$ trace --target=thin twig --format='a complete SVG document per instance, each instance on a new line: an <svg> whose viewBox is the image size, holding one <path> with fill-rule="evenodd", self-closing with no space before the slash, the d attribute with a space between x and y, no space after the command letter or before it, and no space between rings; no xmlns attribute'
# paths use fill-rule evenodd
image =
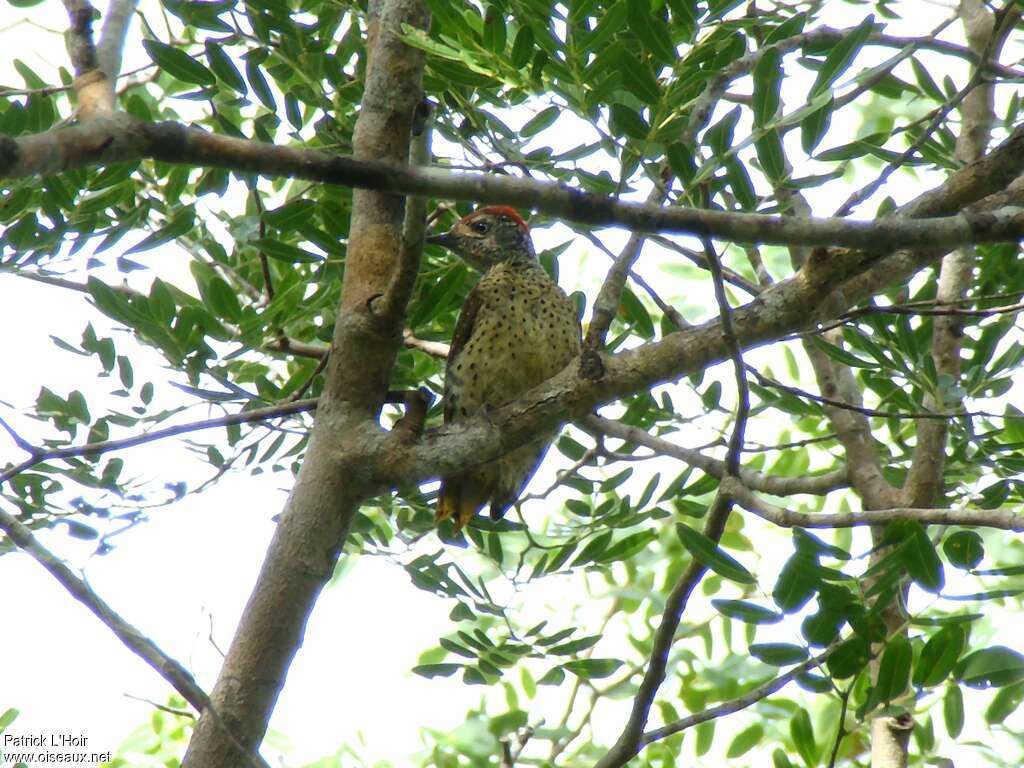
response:
<svg viewBox="0 0 1024 768"><path fill-rule="evenodd" d="M64 459L84 455L92 455L124 449L178 435L211 428L263 421L313 410L317 404L317 399L305 399L204 420L177 425L124 438L61 448L26 447L22 442L17 443L31 454L29 458L0 474L0 485L28 469L44 461ZM10 428L5 426L10 433Z"/></svg>
<svg viewBox="0 0 1024 768"><path fill-rule="evenodd" d="M693 466L714 477L723 478L727 472L723 461L705 455L699 451L681 446L650 434L642 429L602 417L591 415L581 420L578 425L585 430L634 443L650 449L661 455L670 456ZM797 477L782 477L747 468L740 468L740 477L746 485L759 491L778 496L801 494L824 495L831 491L848 485L846 467L841 467L822 474Z"/></svg>
<svg viewBox="0 0 1024 768"><path fill-rule="evenodd" d="M631 269L628 273L628 277L644 290L673 325L680 329L689 327L689 323L682 317L681 313L662 299L658 294L641 276ZM591 230L583 229L579 232L604 254L613 260L617 257L603 243Z"/></svg>
<svg viewBox="0 0 1024 768"><path fill-rule="evenodd" d="M746 369L751 372L761 385L790 393L800 397L840 409L859 413L865 416L882 418L911 420L934 419L967 418L980 417L998 419L1019 419L1024 417L1014 414L1000 414L982 411L931 412L927 411L907 412L885 411L856 405L812 393L805 390L787 385L765 375L749 364Z"/></svg>
<svg viewBox="0 0 1024 768"><path fill-rule="evenodd" d="M165 705L159 703L143 697L139 697L128 693L123 693L124 697L132 700L147 704L157 709L177 716L195 720L196 716L193 712L172 707Z"/></svg>
<svg viewBox="0 0 1024 768"><path fill-rule="evenodd" d="M200 713L207 712L241 753L250 768L270 768L263 759L240 743L232 730L228 729L214 708L207 694L197 684L191 674L182 665L162 651L153 641L124 619L83 580L74 574L61 560L38 541L31 530L15 517L0 508L0 527L20 549L30 555L58 581L72 597L88 609L130 650L157 672L192 706Z"/></svg>
<svg viewBox="0 0 1024 768"><path fill-rule="evenodd" d="M325 354L319 361L310 375L300 388L291 395L286 402L296 402L302 399L313 383L318 375L323 372L329 359L329 355Z"/></svg>
<svg viewBox="0 0 1024 768"><path fill-rule="evenodd" d="M715 296L719 311L723 335L729 355L732 360L737 391L737 403L734 423L725 464L727 476L738 477L740 473L740 466L746 426L750 410L749 391L741 347L732 323L732 311L725 292L724 278L720 259L710 239L704 238L703 243L708 266L712 276Z"/></svg>
<svg viewBox="0 0 1024 768"><path fill-rule="evenodd" d="M843 739L848 733L845 726L845 722L849 699L853 687L840 692L840 700L841 704L840 713L837 719L836 735L833 741L833 745L828 765L828 768L835 768L839 750Z"/></svg>
<svg viewBox="0 0 1024 768"><path fill-rule="evenodd" d="M717 705L690 716L675 721L659 728L648 731L643 734L641 741L642 747L695 726L742 710L764 699L780 690L801 675L813 668L819 667L835 649L829 649L815 657L803 662L782 675L766 682L737 698Z"/></svg>
<svg viewBox="0 0 1024 768"><path fill-rule="evenodd" d="M684 247L672 240L660 235L651 235L648 239L679 254L700 268L706 270L710 269L706 255L697 252ZM722 276L724 280L737 287L752 296L756 296L762 292L762 287L752 283L741 275L721 265Z"/></svg>

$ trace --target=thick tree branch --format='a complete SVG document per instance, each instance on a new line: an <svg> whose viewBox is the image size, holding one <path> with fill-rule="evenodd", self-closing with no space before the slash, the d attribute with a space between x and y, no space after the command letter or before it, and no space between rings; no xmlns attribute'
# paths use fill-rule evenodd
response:
<svg viewBox="0 0 1024 768"><path fill-rule="evenodd" d="M342 296L316 419L305 457L210 698L247 747L258 747L292 661L302 642L305 626L318 595L333 574L342 547L360 502L378 489L370 469L380 464L381 431L377 420L402 332L400 320L375 316L371 304L385 294L401 255L405 189L385 186L380 192L355 192ZM429 14L421 0L374 0L370 1L365 86L353 140L355 164L405 173L415 106L420 102L423 53L400 42L404 24L423 30L429 25ZM199 721L182 764L187 768L218 768L235 763L235 749L205 715ZM285 150L290 162L312 157L306 152ZM257 146L244 143L231 145L245 152ZM396 430L391 436L408 440L405 430Z"/></svg>
<svg viewBox="0 0 1024 768"><path fill-rule="evenodd" d="M638 231L661 231L700 235L738 242L846 246L876 253L899 248L947 248L965 243L1015 241L1024 237L1024 211L1014 208L943 216L939 213L925 213L926 205L919 203L921 216L937 216L925 222L897 216L870 222L839 219L793 218L624 202L551 183L491 174L459 174L434 168L422 169L376 160L365 160L211 134L175 123L148 123L124 114L98 115L84 124L15 139L0 136L0 179L49 174L75 168L148 157L171 163L223 168L269 176L286 176L394 193L508 204L535 209L559 218L594 226L619 224ZM1024 129L1023 125L984 159L954 174L963 205L1002 189L1024 169Z"/></svg>
<svg viewBox="0 0 1024 768"><path fill-rule="evenodd" d="M119 75L122 62L122 53L129 25L139 0L109 0L107 12L104 16L101 34L97 52L99 68L103 71L109 81L114 82Z"/></svg>
<svg viewBox="0 0 1024 768"><path fill-rule="evenodd" d="M942 494L949 422L942 420L922 422L917 429L913 458L902 491L902 501L906 506L925 507L932 505ZM923 405L930 410L948 410L959 405L963 398L957 394L961 368L960 358L963 336L963 318L953 315L940 315L933 319L932 354L936 372L949 383L935 382L940 391L926 393ZM966 94L960 105L961 124L955 150L958 161L969 163L982 155L989 140L994 119L994 87L979 77L977 85ZM943 258L940 265L936 298L939 303L952 304L964 298L971 285L975 261L975 252L972 246L963 246ZM959 5L970 49L985 59L998 57L1006 34L994 39L995 18L980 0L965 0Z"/></svg>
<svg viewBox="0 0 1024 768"><path fill-rule="evenodd" d="M95 10L88 0L63 0L70 19L70 26L65 36L68 53L75 72L74 91L78 99L78 115L82 121L87 121L98 115L112 115L115 105L114 76L108 76L101 68L93 40L92 23ZM0 160L0 168L4 164Z"/></svg>

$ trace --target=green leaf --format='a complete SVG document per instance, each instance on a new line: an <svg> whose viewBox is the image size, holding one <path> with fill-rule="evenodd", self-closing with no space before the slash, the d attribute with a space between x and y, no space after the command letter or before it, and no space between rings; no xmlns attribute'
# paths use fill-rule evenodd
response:
<svg viewBox="0 0 1024 768"><path fill-rule="evenodd" d="M485 13L483 35L485 45L492 53L503 54L507 41L507 30L503 12L494 6L489 4Z"/></svg>
<svg viewBox="0 0 1024 768"><path fill-rule="evenodd" d="M617 659L584 659L568 662L562 665L564 669L584 679L601 679L611 676L624 662Z"/></svg>
<svg viewBox="0 0 1024 768"><path fill-rule="evenodd" d="M574 560L570 566L570 568L583 565L601 556L609 543L613 534L613 531L605 531L591 539L580 553Z"/></svg>
<svg viewBox="0 0 1024 768"><path fill-rule="evenodd" d="M746 601L738 600L715 599L711 601L714 608L724 615L751 624L771 624L776 623L782 619L782 615L762 606Z"/></svg>
<svg viewBox="0 0 1024 768"><path fill-rule="evenodd" d="M927 70L917 59L912 57L911 64L919 87L928 97L940 103L944 102L946 98Z"/></svg>
<svg viewBox="0 0 1024 768"><path fill-rule="evenodd" d="M947 732L952 739L957 739L961 733L964 723L963 693L958 685L950 685L943 699L943 716Z"/></svg>
<svg viewBox="0 0 1024 768"><path fill-rule="evenodd" d="M807 649L802 646L784 643L769 643L767 644L754 644L749 646L749 650L752 655L764 663L773 666L786 666L804 661L808 656Z"/></svg>
<svg viewBox="0 0 1024 768"><path fill-rule="evenodd" d="M596 561L606 563L627 559L643 550L653 541L657 539L657 533L652 530L645 530L627 536L611 545Z"/></svg>
<svg viewBox="0 0 1024 768"><path fill-rule="evenodd" d="M194 222L194 210L190 207L180 211L163 227L152 233L135 245L124 251L123 256L147 250L179 237L192 229Z"/></svg>
<svg viewBox="0 0 1024 768"><path fill-rule="evenodd" d="M947 678L956 665L966 644L966 632L958 625L948 625L935 632L922 649L914 669L913 682L916 687L931 687L937 685Z"/></svg>
<svg viewBox="0 0 1024 768"><path fill-rule="evenodd" d="M858 636L853 636L840 644L829 656L827 663L829 670L834 678L841 679L851 677L863 670L871 655L869 642Z"/></svg>
<svg viewBox="0 0 1024 768"><path fill-rule="evenodd" d="M602 637L600 634L587 637L581 638L546 649L546 653L554 655L568 655L580 652L596 645Z"/></svg>
<svg viewBox="0 0 1024 768"><path fill-rule="evenodd" d="M610 125L612 132L616 135L624 135L636 139L643 139L647 137L650 127L637 111L621 103L613 103L610 108Z"/></svg>
<svg viewBox="0 0 1024 768"><path fill-rule="evenodd" d="M538 113L525 124L520 131L520 137L527 138L533 136L538 133L551 126L557 119L562 110L558 107L553 105Z"/></svg>
<svg viewBox="0 0 1024 768"><path fill-rule="evenodd" d="M642 42L646 50L653 54L661 63L667 66L672 66L677 61L677 53L668 32L668 27L663 19L652 14L650 0L628 0L628 16L630 29Z"/></svg>
<svg viewBox="0 0 1024 768"><path fill-rule="evenodd" d="M954 672L956 679L965 685L975 688L1002 687L1024 681L1024 655L1004 646L994 646L973 652L960 661Z"/></svg>
<svg viewBox="0 0 1024 768"><path fill-rule="evenodd" d="M534 35L532 29L528 26L524 25L517 32L510 56L513 67L520 70L528 64L534 52Z"/></svg>
<svg viewBox="0 0 1024 768"><path fill-rule="evenodd" d="M248 59L246 62L246 77L253 90L257 97L267 109L273 112L277 112L277 104L269 85L255 59Z"/></svg>
<svg viewBox="0 0 1024 768"><path fill-rule="evenodd" d="M681 523L676 523L676 532L682 544L696 560L716 573L723 577L742 584L752 584L756 582L755 577L741 564L722 550L712 541L702 533Z"/></svg>
<svg viewBox="0 0 1024 768"><path fill-rule="evenodd" d="M820 142L829 128L832 112L834 108L834 99L830 98L819 108L810 113L800 121L801 137L801 145L806 154L811 154Z"/></svg>
<svg viewBox="0 0 1024 768"><path fill-rule="evenodd" d="M758 724L754 724L741 732L736 736L730 744L727 750L726 757L732 759L740 757L759 744L764 735L764 730L762 726Z"/></svg>
<svg viewBox="0 0 1024 768"><path fill-rule="evenodd" d="M20 714L19 710L12 708L7 708L0 716L0 732L3 732Z"/></svg>
<svg viewBox="0 0 1024 768"><path fill-rule="evenodd" d="M551 685L555 686L560 685L563 683L565 676L564 670L560 667L554 667L542 676L540 680L537 681L537 685Z"/></svg>
<svg viewBox="0 0 1024 768"><path fill-rule="evenodd" d="M142 44L154 62L170 75L178 80L203 86L209 86L215 83L214 74L196 59L188 55L184 50L164 44L155 40L144 40Z"/></svg>
<svg viewBox="0 0 1024 768"><path fill-rule="evenodd" d="M1001 688L993 698L985 713L985 720L989 725L1000 724L1017 709L1024 699L1024 685L1013 685Z"/></svg>
<svg viewBox="0 0 1024 768"><path fill-rule="evenodd" d="M643 338L650 339L654 337L654 327L653 322L646 308L640 300L627 286L621 293L621 310L633 327L634 331Z"/></svg>
<svg viewBox="0 0 1024 768"><path fill-rule="evenodd" d="M429 664L419 665L411 669L413 673L427 678L442 677L449 677L464 666L460 664L450 663L440 663L438 664Z"/></svg>
<svg viewBox="0 0 1024 768"><path fill-rule="evenodd" d="M833 359L843 364L861 368L878 368L879 366L877 362L862 359L842 348L825 341L817 336L812 336L811 339L813 345L820 350Z"/></svg>
<svg viewBox="0 0 1024 768"><path fill-rule="evenodd" d="M323 261L323 257L297 247L282 242L273 238L260 238L252 242L254 246L267 256L282 261L292 263L314 263Z"/></svg>
<svg viewBox="0 0 1024 768"><path fill-rule="evenodd" d="M944 585L944 573L942 564L925 529L915 521L900 521L900 536L906 536L906 546L902 551L904 565L913 580L920 586L929 592L938 593Z"/></svg>
<svg viewBox="0 0 1024 768"><path fill-rule="evenodd" d="M205 53L213 74L224 83L238 93L245 94L248 90L244 79L231 59L219 44L209 39L205 42Z"/></svg>
<svg viewBox="0 0 1024 768"><path fill-rule="evenodd" d="M619 73L624 84L632 94L650 106L654 106L658 104L662 96L661 87L653 70L646 62L642 62L629 52L623 51L620 60Z"/></svg>
<svg viewBox="0 0 1024 768"><path fill-rule="evenodd" d="M476 659L478 654L459 644L447 638L441 638L439 641L440 646L446 650L457 655L472 659Z"/></svg>
<svg viewBox="0 0 1024 768"><path fill-rule="evenodd" d="M241 315L241 308L235 291L220 276L214 276L204 285L200 285L202 296L216 316L232 322L237 322Z"/></svg>
<svg viewBox="0 0 1024 768"><path fill-rule="evenodd" d="M948 536L943 543L943 550L948 560L954 567L966 570L974 569L984 557L984 545L981 537L976 531L964 530L955 532Z"/></svg>
<svg viewBox="0 0 1024 768"><path fill-rule="evenodd" d="M697 726L695 753L698 757L702 756L710 750L713 744L716 720L713 720L702 723Z"/></svg>
<svg viewBox="0 0 1024 768"><path fill-rule="evenodd" d="M755 126L760 127L765 125L776 115L780 102L780 85L782 80L781 53L777 48L769 48L761 57L753 71L754 90L753 95L753 109Z"/></svg>
<svg viewBox="0 0 1024 768"><path fill-rule="evenodd" d="M803 607L817 591L819 582L817 557L797 549L784 566L773 589L772 596L779 608L786 613L792 613Z"/></svg>
<svg viewBox="0 0 1024 768"><path fill-rule="evenodd" d="M843 35L830 51L825 61L819 70L816 79L809 92L807 101L811 101L817 96L825 91L850 64L873 30L874 24L874 15L869 15L853 30L847 34Z"/></svg>
<svg viewBox="0 0 1024 768"><path fill-rule="evenodd" d="M849 552L840 547L825 542L815 535L802 528L797 527L793 529L792 537L794 545L798 551L805 552L811 556L823 555L840 560L850 560L851 556ZM817 561L815 556L815 566Z"/></svg>
<svg viewBox="0 0 1024 768"><path fill-rule="evenodd" d="M763 170L771 181L780 181L784 178L786 170L785 156L778 130L772 129L755 139L754 143L757 156Z"/></svg>
<svg viewBox="0 0 1024 768"><path fill-rule="evenodd" d="M875 694L877 701L888 702L896 698L906 690L911 668L913 653L910 643L903 635L897 635L890 640L883 652L875 684Z"/></svg>
<svg viewBox="0 0 1024 768"><path fill-rule="evenodd" d="M790 720L790 735L797 751L807 766L817 766L818 754L818 746L815 741L812 723L806 709L800 708L794 714Z"/></svg>

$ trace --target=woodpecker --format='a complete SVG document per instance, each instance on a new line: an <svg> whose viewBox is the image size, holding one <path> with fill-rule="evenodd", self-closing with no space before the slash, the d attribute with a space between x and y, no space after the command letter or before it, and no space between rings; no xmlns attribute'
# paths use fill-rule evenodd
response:
<svg viewBox="0 0 1024 768"><path fill-rule="evenodd" d="M444 397L444 423L457 422L485 409L502 406L560 371L581 351L581 326L574 304L537 261L528 226L512 207L492 206L476 210L459 221L448 233L427 238L427 242L448 248L483 275L465 300L456 324L446 366ZM496 460L442 480L436 511L437 522L452 518L457 530L463 528L488 501L491 520L499 520L516 500L538 466L553 436L546 434Z"/></svg>

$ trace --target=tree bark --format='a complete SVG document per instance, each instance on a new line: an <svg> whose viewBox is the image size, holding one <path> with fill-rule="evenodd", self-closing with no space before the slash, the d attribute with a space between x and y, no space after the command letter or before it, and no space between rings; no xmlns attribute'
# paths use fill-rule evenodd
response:
<svg viewBox="0 0 1024 768"><path fill-rule="evenodd" d="M258 749L291 662L302 643L305 626L320 591L332 575L358 504L378 489L373 467L380 461L374 454L384 435L377 422L395 352L402 342L400 319L383 322L373 315L371 298L383 294L393 271L397 268L401 244L404 198L393 194L358 190L355 194L345 278L324 391L305 458L210 699L220 719L246 748ZM380 0L371 3L366 86L363 105L356 128L356 157L394 163L406 162L413 115L421 96L422 53L400 43L401 24L425 27L430 17L421 0ZM239 763L237 749L208 711L200 719L182 764L188 768L218 768Z"/></svg>

